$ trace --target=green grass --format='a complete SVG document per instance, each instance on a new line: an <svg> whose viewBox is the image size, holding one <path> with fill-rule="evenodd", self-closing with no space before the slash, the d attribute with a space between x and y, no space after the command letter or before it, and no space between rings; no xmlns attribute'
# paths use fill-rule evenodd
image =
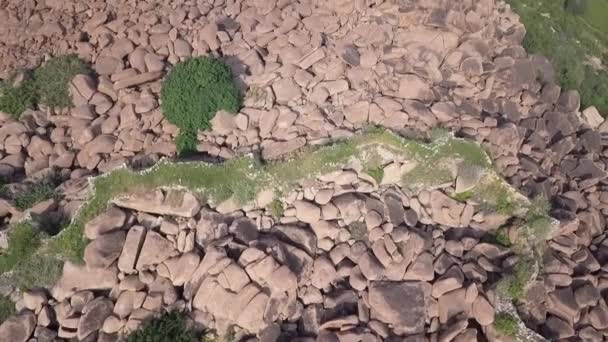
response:
<svg viewBox="0 0 608 342"><path fill-rule="evenodd" d="M15 225L10 228L8 239L9 243L9 247L5 250L0 251L0 274L2 274L13 269L17 263L35 253L35 252L40 245L40 235L30 222L24 222Z"/></svg>
<svg viewBox="0 0 608 342"><path fill-rule="evenodd" d="M12 78L4 82L0 82L0 111L10 114L13 118L17 118L28 108L33 108L38 100L35 83L28 75L26 79L21 82L18 86L14 87Z"/></svg>
<svg viewBox="0 0 608 342"><path fill-rule="evenodd" d="M512 244L507 231L505 228L501 228L499 229L493 233L489 233L485 235L483 240L486 242L499 245L506 247L511 247Z"/></svg>
<svg viewBox="0 0 608 342"><path fill-rule="evenodd" d="M526 27L527 33L524 42L524 46L528 52L546 56L553 64L559 81L564 88L580 90L582 107L593 105L604 115L608 114L608 72L604 70L597 70L587 64L589 57L593 56L598 58L607 66L608 28L608 3L604 0L589 0L584 15L573 14L565 10L565 0L508 0Z"/></svg>
<svg viewBox="0 0 608 342"><path fill-rule="evenodd" d="M587 5L583 15L584 19L593 26L605 34L608 34L608 21L606 20L606 16L608 13L608 1L604 0L586 0Z"/></svg>
<svg viewBox="0 0 608 342"><path fill-rule="evenodd" d="M139 329L129 335L126 342L196 342L200 341L192 329L188 326L184 317L180 313L174 312L164 314L164 315L159 318L145 322Z"/></svg>
<svg viewBox="0 0 608 342"><path fill-rule="evenodd" d="M52 108L65 108L72 106L72 100L69 91L69 84L75 75L82 74L86 74L90 73L89 67L75 55L67 55L58 57L52 58L40 67L34 70L33 75L38 95L39 102Z"/></svg>
<svg viewBox="0 0 608 342"><path fill-rule="evenodd" d="M371 176L378 184L381 183L382 180L384 175L384 169L380 166L376 167L374 167L370 169L365 169L364 172L365 173Z"/></svg>
<svg viewBox="0 0 608 342"><path fill-rule="evenodd" d="M425 186L437 186L452 181L455 176L452 171L455 167L458 161L466 165L487 168L491 167L491 161L483 148L474 142L461 139L451 138L444 136L434 140L428 145L419 144L410 148L411 153L415 155L418 163L414 169L402 176L402 185L411 189L415 189Z"/></svg>
<svg viewBox="0 0 608 342"><path fill-rule="evenodd" d="M0 324L10 317L16 313L15 307L15 303L12 302L8 297L1 295L0 296Z"/></svg>
<svg viewBox="0 0 608 342"><path fill-rule="evenodd" d="M32 71L28 71L24 72L24 79L16 88L13 83L14 79L10 79L0 84L0 110L9 113L13 118L18 119L23 112L28 108L33 109L40 104L53 108L64 108L72 106L72 101L69 91L69 84L72 78L78 74L86 74L90 73L89 67L75 55L68 55L52 58L43 65Z"/></svg>
<svg viewBox="0 0 608 342"><path fill-rule="evenodd" d="M25 210L30 208L36 204L45 200L53 198L58 198L55 188L59 185L58 181L51 179L47 179L40 182L34 184L29 188L25 191L18 193L14 196L14 204L17 209L21 210Z"/></svg>
<svg viewBox="0 0 608 342"><path fill-rule="evenodd" d="M517 321L514 316L508 313L504 312L499 312L495 317L493 325L497 332L503 335L514 337L517 335L518 330L518 326Z"/></svg>
<svg viewBox="0 0 608 342"><path fill-rule="evenodd" d="M452 194L451 197L453 199L460 202L465 202L475 196L475 192L472 190L466 190L468 191L459 192L461 193Z"/></svg>
<svg viewBox="0 0 608 342"><path fill-rule="evenodd" d="M18 262L15 266L12 273L8 278L12 285L23 290L35 287L52 287L60 277L63 267L63 261L52 255L49 255L42 250L39 250L38 252L28 256Z"/></svg>
<svg viewBox="0 0 608 342"><path fill-rule="evenodd" d="M283 216L284 211L284 207L281 201L277 198L274 198L269 207L271 213L273 217L278 219L279 218Z"/></svg>

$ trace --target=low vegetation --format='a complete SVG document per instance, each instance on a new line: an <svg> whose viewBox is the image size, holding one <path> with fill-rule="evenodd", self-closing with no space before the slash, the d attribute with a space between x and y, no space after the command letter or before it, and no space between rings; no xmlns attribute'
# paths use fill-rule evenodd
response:
<svg viewBox="0 0 608 342"><path fill-rule="evenodd" d="M532 278L537 271L538 266L536 260L529 256L522 256L522 258L513 268L512 272L504 276L499 282L497 286L497 290L499 294L511 300L516 301L522 299L525 294L526 286L532 279Z"/></svg>
<svg viewBox="0 0 608 342"><path fill-rule="evenodd" d="M377 166L369 169L365 169L364 172L365 173L372 177L378 184L381 183L382 180L384 175L384 170L381 166Z"/></svg>
<svg viewBox="0 0 608 342"><path fill-rule="evenodd" d="M580 91L582 106L595 105L603 115L608 115L608 72L601 63L606 61L608 42L608 3L604 0L508 0L515 12L519 14L527 32L524 42L524 46L529 53L545 55L554 65L557 79L565 89L576 89Z"/></svg>
<svg viewBox="0 0 608 342"><path fill-rule="evenodd" d="M137 330L128 336L127 341L128 342L199 342L200 341L192 329L188 326L184 317L180 313L174 312L164 314L164 315L159 318L148 321L143 324L141 328Z"/></svg>
<svg viewBox="0 0 608 342"><path fill-rule="evenodd" d="M273 217L278 219L279 218L283 216L284 211L284 207L282 202L277 198L274 198L269 207L271 213Z"/></svg>
<svg viewBox="0 0 608 342"><path fill-rule="evenodd" d="M210 57L195 57L176 65L166 77L162 85L161 96L163 113L166 119L180 128L180 133L176 140L176 146L179 153L183 154L195 150L197 141L196 137L199 130L204 130L210 126L210 121L219 109L234 113L238 111L242 104L242 96L233 81L232 74L229 66L217 59Z"/></svg>
<svg viewBox="0 0 608 342"><path fill-rule="evenodd" d="M6 112L16 119L28 108L34 109L39 105L44 105L53 108L64 108L72 105L72 100L69 91L69 83L74 76L78 74L86 74L90 72L89 67L75 55L67 55L52 58L43 65L32 71L25 71L14 76L0 83L0 111Z"/></svg>
<svg viewBox="0 0 608 342"><path fill-rule="evenodd" d="M7 297L3 295L0 295L0 324L10 317L16 313L15 307L15 303L14 303Z"/></svg>
<svg viewBox="0 0 608 342"><path fill-rule="evenodd" d="M15 225L10 229L8 238L9 246L6 250L0 250L0 274L2 274L13 269L16 264L34 254L40 245L40 235L34 226L28 222L24 222Z"/></svg>
<svg viewBox="0 0 608 342"><path fill-rule="evenodd" d="M45 200L58 197L57 193L54 189L60 184L60 180L53 178L48 178L33 184L25 190L14 195L14 204L17 209L21 210L25 210L30 208L36 204Z"/></svg>
<svg viewBox="0 0 608 342"><path fill-rule="evenodd" d="M363 241L367 240L368 236L368 233L366 224L362 222L352 222L348 227L348 229L351 235L351 239L353 239L359 241Z"/></svg>
<svg viewBox="0 0 608 342"><path fill-rule="evenodd" d="M11 274L7 276L7 278L11 285L15 286L20 289L27 289L35 287L48 287L53 286L60 277L63 267L63 261L52 255L49 255L42 252L44 250L38 250L37 252L24 258L16 264Z"/></svg>
<svg viewBox="0 0 608 342"><path fill-rule="evenodd" d="M517 335L518 327L518 323L515 317L509 313L503 312L499 312L501 313L496 314L493 325L497 332L503 335L514 337Z"/></svg>

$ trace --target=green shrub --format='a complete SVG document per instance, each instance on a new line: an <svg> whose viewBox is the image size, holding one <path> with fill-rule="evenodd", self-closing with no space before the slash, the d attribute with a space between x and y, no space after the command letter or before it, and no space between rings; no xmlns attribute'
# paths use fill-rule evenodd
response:
<svg viewBox="0 0 608 342"><path fill-rule="evenodd" d="M500 334L508 336L515 337L518 331L518 327L517 320L511 314L504 312L500 312L495 316L494 325L495 328Z"/></svg>
<svg viewBox="0 0 608 342"><path fill-rule="evenodd" d="M382 180L384 176L384 169L380 166L364 170L364 172L371 176L378 184L381 183Z"/></svg>
<svg viewBox="0 0 608 342"><path fill-rule="evenodd" d="M0 296L0 324L10 317L16 313L15 307L15 303L12 302L8 297L1 295Z"/></svg>
<svg viewBox="0 0 608 342"><path fill-rule="evenodd" d="M199 130L208 128L210 121L218 110L224 110L230 112L237 112L240 108L242 101L242 96L233 81L230 68L220 60L209 57L195 57L176 65L167 76L164 81L161 90L162 110L166 119L180 128L180 135L175 143L179 153L190 151L196 146L196 134Z"/></svg>
<svg viewBox="0 0 608 342"><path fill-rule="evenodd" d="M75 55L67 55L58 57L52 58L43 65L35 70L33 74L37 92L40 103L52 108L65 108L72 106L72 100L69 91L69 84L73 77L79 74L87 74L91 72L86 64Z"/></svg>
<svg viewBox="0 0 608 342"><path fill-rule="evenodd" d="M40 103L52 108L63 108L72 106L72 100L69 93L69 83L73 77L79 74L85 74L90 72L88 66L75 55L67 55L58 57L52 58L43 65L39 67L32 72L25 72L23 80L16 86L14 86L14 79L10 79L2 84L0 84L0 111L8 113L17 120L23 112L29 108L34 108Z"/></svg>
<svg viewBox="0 0 608 342"><path fill-rule="evenodd" d="M497 289L500 294L512 300L517 300L522 298L525 293L525 287L530 282L535 269L534 261L529 258L522 257L522 259L514 266L512 274L505 276L498 284Z"/></svg>
<svg viewBox="0 0 608 342"><path fill-rule="evenodd" d="M0 275L10 270L20 261L25 259L35 252L40 243L40 235L30 222L23 222L12 227L9 233L8 239L9 245L7 249L0 252Z"/></svg>
<svg viewBox="0 0 608 342"><path fill-rule="evenodd" d="M14 200L14 204L17 209L21 210L25 210L42 201L52 198L57 197L55 189L59 184L60 180L53 177L46 179L34 184L27 190L16 194Z"/></svg>
<svg viewBox="0 0 608 342"><path fill-rule="evenodd" d="M175 312L165 314L159 318L144 323L140 329L129 335L127 341L130 342L197 342L196 334L188 327L184 318L182 315L176 312Z"/></svg>
<svg viewBox="0 0 608 342"><path fill-rule="evenodd" d="M587 9L587 0L566 0L564 5L566 10L567 11L573 14L578 15L584 15Z"/></svg>
<svg viewBox="0 0 608 342"><path fill-rule="evenodd" d="M37 93L35 87L35 82L30 77L26 75L24 80L17 86L13 86L12 81L14 80L9 80L0 84L0 111L10 114L13 118L17 119L27 108L32 108L37 103L38 99Z"/></svg>
<svg viewBox="0 0 608 342"><path fill-rule="evenodd" d="M278 219L279 218L283 216L284 212L284 207L282 203L279 199L275 198L270 204L269 208L271 213L273 217Z"/></svg>

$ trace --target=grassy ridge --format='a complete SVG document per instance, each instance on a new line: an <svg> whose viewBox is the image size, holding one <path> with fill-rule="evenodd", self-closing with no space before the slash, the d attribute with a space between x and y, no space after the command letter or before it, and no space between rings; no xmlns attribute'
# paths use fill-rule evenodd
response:
<svg viewBox="0 0 608 342"><path fill-rule="evenodd" d="M289 160L264 164L256 162L253 158L243 157L228 161L218 165L202 163L177 163L163 162L149 170L142 172L136 172L126 169L119 169L94 180L94 194L71 224L59 235L50 242L50 253L73 259L79 260L86 244L82 234L84 224L105 210L110 200L125 193L162 187L182 187L195 191L202 198L213 203L219 203L232 197L242 204L246 203L254 199L257 193L263 189L272 188L279 192L289 190L297 181L336 170L344 166L351 158L359 156L367 146L379 144L409 159L418 160L419 166L411 172L433 174L434 165L443 159L452 158L459 158L471 163L490 166L490 160L480 146L473 142L452 138L429 144L402 139L392 134L383 132L373 132L322 147L308 147Z"/></svg>

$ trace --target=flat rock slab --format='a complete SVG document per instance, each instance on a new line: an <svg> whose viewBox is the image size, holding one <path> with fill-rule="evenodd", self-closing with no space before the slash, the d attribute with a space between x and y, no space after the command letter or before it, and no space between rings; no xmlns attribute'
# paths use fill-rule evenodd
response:
<svg viewBox="0 0 608 342"><path fill-rule="evenodd" d="M194 195L189 192L178 190L168 190L165 195L161 189L149 192L140 192L132 194L128 196L118 198L112 201L119 207L150 213L162 215L169 215L189 218L195 216L200 211L200 204Z"/></svg>
<svg viewBox="0 0 608 342"><path fill-rule="evenodd" d="M399 282L377 281L371 283L369 287L369 302L372 318L377 319L394 327L395 331L404 334L415 334L424 332L426 313L424 293L421 282Z"/></svg>

